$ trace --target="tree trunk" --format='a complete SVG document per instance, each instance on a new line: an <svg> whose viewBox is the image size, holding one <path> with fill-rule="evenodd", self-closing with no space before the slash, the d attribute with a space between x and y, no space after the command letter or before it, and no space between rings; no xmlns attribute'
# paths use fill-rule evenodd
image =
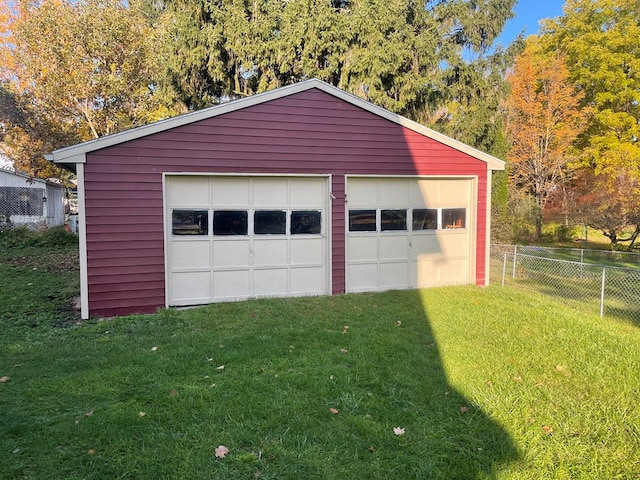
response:
<svg viewBox="0 0 640 480"><path fill-rule="evenodd" d="M535 234L537 242L542 240L542 225L543 223L542 212L543 211L539 210L536 214L536 218L535 227L536 229Z"/></svg>
<svg viewBox="0 0 640 480"><path fill-rule="evenodd" d="M632 251L634 246L635 242L640 234L640 223L638 224L637 224L635 229L630 239L630 243L628 247L628 251Z"/></svg>

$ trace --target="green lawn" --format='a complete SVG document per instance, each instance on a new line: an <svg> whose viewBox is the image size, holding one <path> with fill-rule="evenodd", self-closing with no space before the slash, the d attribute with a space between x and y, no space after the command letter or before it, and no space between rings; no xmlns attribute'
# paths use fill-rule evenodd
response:
<svg viewBox="0 0 640 480"><path fill-rule="evenodd" d="M320 298L252 301L76 324L68 305L77 288L72 247L50 248L34 245L5 249L0 256L0 382L0 478L81 479L144 478L155 479L555 479L638 479L640 471L640 331L635 325L609 318L602 319L568 308L545 297L511 289L463 287ZM230 450L224 458L215 457L220 445ZM51 266L58 261L65 267L60 273Z"/></svg>

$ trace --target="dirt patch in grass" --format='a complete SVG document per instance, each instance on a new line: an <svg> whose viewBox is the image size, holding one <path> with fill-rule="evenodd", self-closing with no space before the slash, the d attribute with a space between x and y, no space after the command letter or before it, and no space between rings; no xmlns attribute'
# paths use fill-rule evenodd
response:
<svg viewBox="0 0 640 480"><path fill-rule="evenodd" d="M45 272L70 272L77 271L79 267L79 256L77 252L59 251L49 251L41 253L37 256L30 254L19 255L3 259L2 262L9 265L24 268L39 269Z"/></svg>

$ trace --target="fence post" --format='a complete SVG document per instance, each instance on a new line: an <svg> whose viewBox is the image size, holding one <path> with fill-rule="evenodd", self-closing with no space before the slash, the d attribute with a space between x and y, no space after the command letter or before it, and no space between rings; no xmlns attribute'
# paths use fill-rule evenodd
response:
<svg viewBox="0 0 640 480"><path fill-rule="evenodd" d="M581 249L580 252L580 263L584 263L584 249Z"/></svg>
<svg viewBox="0 0 640 480"><path fill-rule="evenodd" d="M516 272L517 254L517 245L515 245L514 247L513 264L512 273L512 277L514 280L516 276Z"/></svg>
<svg viewBox="0 0 640 480"><path fill-rule="evenodd" d="M603 317L604 309L605 289L606 279L606 268L603 268L602 277L601 295L600 308L600 315L601 319Z"/></svg>
<svg viewBox="0 0 640 480"><path fill-rule="evenodd" d="M507 256L507 252L504 252L503 264L502 275L502 287L504 287L505 281L506 268Z"/></svg>

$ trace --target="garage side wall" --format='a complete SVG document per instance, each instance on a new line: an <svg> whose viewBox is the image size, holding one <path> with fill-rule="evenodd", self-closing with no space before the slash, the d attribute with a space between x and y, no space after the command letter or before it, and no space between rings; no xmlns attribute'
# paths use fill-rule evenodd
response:
<svg viewBox="0 0 640 480"><path fill-rule="evenodd" d="M150 313L165 305L165 267L163 219L163 173L294 174L314 174L331 175L332 212L331 281L333 294L345 292L345 175L400 175L477 176L478 188L476 247L476 284L483 285L485 276L487 165L483 162L319 90L313 89L307 91L204 120L87 154L85 179L88 303L90 316L111 316L135 313Z"/></svg>

